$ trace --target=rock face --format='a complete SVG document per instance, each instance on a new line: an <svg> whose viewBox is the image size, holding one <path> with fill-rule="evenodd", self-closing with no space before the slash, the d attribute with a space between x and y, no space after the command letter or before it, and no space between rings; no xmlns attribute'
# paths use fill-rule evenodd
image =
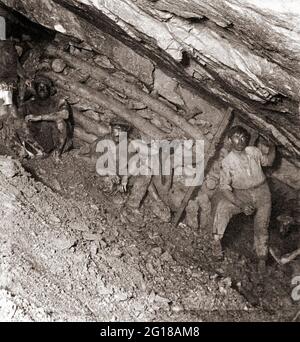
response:
<svg viewBox="0 0 300 342"><path fill-rule="evenodd" d="M96 0L41 0L38 7L34 0L1 0L2 3L20 12L33 21L54 30L77 38L98 52L106 48L104 36L109 34L135 51L118 62L131 73L140 74L145 70L146 85L151 86L153 69L152 64L157 65L173 80L172 88L176 89L176 80L181 84L188 84L204 99L219 107L231 106L236 109L236 113L250 126L274 140L284 155L296 164L300 164L300 118L299 114L300 88L300 20L299 16L300 4L293 0L275 0L271 2L264 2L256 0L205 0L201 1L191 0L186 1L168 0L149 1L145 0L120 0L116 1ZM181 105L181 100L174 92L169 100L177 105ZM145 67L140 70L137 64L136 54L142 55L141 62ZM126 68L126 57L129 63ZM145 60L146 56L150 61Z"/></svg>

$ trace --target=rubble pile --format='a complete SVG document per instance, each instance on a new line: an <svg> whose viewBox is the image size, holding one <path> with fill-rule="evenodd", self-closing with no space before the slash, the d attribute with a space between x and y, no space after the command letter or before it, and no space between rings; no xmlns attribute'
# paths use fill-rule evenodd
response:
<svg viewBox="0 0 300 342"><path fill-rule="evenodd" d="M231 319L246 320L253 316L272 320L262 310L252 308L230 285L226 279L212 279L209 273L194 265L186 267L174 259L174 252L167 246L159 245L157 239L161 233L151 221L138 237L131 226L112 224L108 212L116 210L107 199L101 198L101 207L87 195L86 199L81 193L81 200L67 199L34 179L17 164L19 172L12 178L0 173L1 213L2 217L0 233L2 243L0 251L1 264L0 295L1 319L7 321L193 321L220 320L228 318L227 312L231 313ZM77 182L84 178L73 177L72 182L79 189ZM72 186L58 178L63 187ZM148 238L144 239L144 233Z"/></svg>

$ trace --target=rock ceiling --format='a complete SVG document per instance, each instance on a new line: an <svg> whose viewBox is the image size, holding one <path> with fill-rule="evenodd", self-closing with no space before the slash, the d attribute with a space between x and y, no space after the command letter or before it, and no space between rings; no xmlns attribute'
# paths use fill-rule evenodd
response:
<svg viewBox="0 0 300 342"><path fill-rule="evenodd" d="M197 90L205 98L213 99L219 107L233 107L237 113L248 125L274 140L284 155L299 165L300 161L300 116L299 111L300 91L300 3L296 0L275 0L271 1L251 0L133 0L40 0L37 7L36 0L1 0L4 4L20 12L33 21L62 33L75 37L93 47L96 51L101 51L100 38L105 31L140 54L148 57L173 77Z"/></svg>

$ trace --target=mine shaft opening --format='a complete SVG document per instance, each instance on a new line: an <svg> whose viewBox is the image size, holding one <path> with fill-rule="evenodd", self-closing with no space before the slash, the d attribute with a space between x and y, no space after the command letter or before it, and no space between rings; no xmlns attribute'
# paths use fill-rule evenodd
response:
<svg viewBox="0 0 300 342"><path fill-rule="evenodd" d="M182 179L173 176L137 179L131 178L125 185L121 177L100 177L96 170L98 140L110 137L116 128L136 139L163 138L167 136L183 137L190 126L200 128L207 142L212 142L217 134L225 113L199 97L189 89L177 84L150 60L133 52L126 46L107 35L103 41L104 51L97 51L83 41L47 29L30 21L18 13L9 11L10 19L6 34L15 41L18 58L30 81L27 85L19 81L16 100L20 115L13 120L4 116L1 138L1 155L11 155L20 160L25 169L36 179L67 199L83 200L98 208L111 224L122 226L136 239L170 252L178 262L186 266L192 263L220 276L231 276L237 289L254 305L260 305L259 299L255 297L256 285L255 255L252 249L253 241L253 218L238 217L232 220L226 232L222 243L225 250L226 259L223 263L215 262L210 250L211 199L219 184L220 159L227 152L224 140L218 143L218 148L203 186L190 197L178 226L172 225L172 219L182 207L187 191ZM287 170L268 177L273 200L270 228L270 241L277 253L288 253L298 247L296 241L300 240L299 222L292 221L285 224L289 217L293 217L290 211L297 210L297 191L293 186L293 165L286 160L284 166ZM273 278L285 284L277 293L285 297L290 287L283 282L297 269L296 265L283 271L270 256L268 263L270 268L268 276L270 289L274 283ZM165 110L180 115L188 127L180 127L180 121L171 121L163 115ZM255 136L255 131L240 121L239 117L235 115L233 124L231 118L224 130L229 130L230 125L241 124ZM132 96L120 90L124 84L132 88ZM270 290L267 304L276 307L271 298L275 292ZM163 83L167 83L174 90L171 94L163 88ZM133 67L126 65L129 57L137 64ZM185 53L183 65L188 66L190 61ZM130 209L126 208L127 201L133 202ZM144 70L138 70L140 62Z"/></svg>

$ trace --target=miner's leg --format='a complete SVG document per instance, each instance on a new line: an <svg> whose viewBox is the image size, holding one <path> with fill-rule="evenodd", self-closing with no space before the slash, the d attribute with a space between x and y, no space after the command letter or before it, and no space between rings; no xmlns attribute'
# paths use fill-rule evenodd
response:
<svg viewBox="0 0 300 342"><path fill-rule="evenodd" d="M148 192L152 199L150 206L153 211L153 213L163 221L166 222L170 222L171 220L171 211L169 207L163 202L159 196L156 188L152 181L148 188Z"/></svg>
<svg viewBox="0 0 300 342"><path fill-rule="evenodd" d="M217 258L221 258L223 254L221 243L223 237L230 220L235 215L241 213L241 209L229 201L222 195L218 200L215 210L215 214L213 218L213 234L214 238L213 247L213 253Z"/></svg>
<svg viewBox="0 0 300 342"><path fill-rule="evenodd" d="M132 208L137 209L140 207L143 200L148 190L150 183L152 179L152 176L139 176L134 178L135 181L128 200L127 205Z"/></svg>
<svg viewBox="0 0 300 342"><path fill-rule="evenodd" d="M147 193L152 177L150 176L139 176L134 178L134 184L132 188L128 199L124 208L121 213L121 217L124 222L138 223L143 224L143 215L139 209L143 200Z"/></svg>
<svg viewBox="0 0 300 342"><path fill-rule="evenodd" d="M265 184L257 190L256 193L257 200L256 203L257 209L254 220L254 247L259 261L258 265L260 273L264 273L265 269L265 265L268 253L269 228L269 224L271 212L271 196L269 188L267 184Z"/></svg>
<svg viewBox="0 0 300 342"><path fill-rule="evenodd" d="M58 139L58 145L54 153L56 159L60 159L62 154L64 150L65 145L67 140L67 125L65 121L63 120L56 122L56 125L59 132Z"/></svg>

